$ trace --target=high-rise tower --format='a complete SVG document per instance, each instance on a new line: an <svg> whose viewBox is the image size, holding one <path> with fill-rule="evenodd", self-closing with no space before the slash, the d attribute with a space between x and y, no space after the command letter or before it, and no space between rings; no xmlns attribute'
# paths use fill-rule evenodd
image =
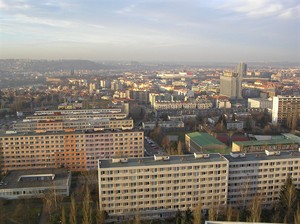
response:
<svg viewBox="0 0 300 224"><path fill-rule="evenodd" d="M223 74L225 75L220 76L220 95L223 95L233 99L242 98L242 93L241 95L242 89L242 85L241 83L242 77L239 76L238 73L231 72L227 72Z"/></svg>
<svg viewBox="0 0 300 224"><path fill-rule="evenodd" d="M240 63L236 66L236 72L238 73L239 77L245 77L247 74L247 64L246 64L242 62Z"/></svg>

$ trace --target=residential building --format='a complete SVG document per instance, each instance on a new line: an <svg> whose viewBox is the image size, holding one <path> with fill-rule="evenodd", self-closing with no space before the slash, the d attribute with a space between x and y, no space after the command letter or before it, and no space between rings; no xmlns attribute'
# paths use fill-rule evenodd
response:
<svg viewBox="0 0 300 224"><path fill-rule="evenodd" d="M191 101L155 101L153 104L153 108L156 110L161 110L180 109L207 109L212 108L212 102L208 100L202 99L204 100L200 100L196 101L197 100Z"/></svg>
<svg viewBox="0 0 300 224"><path fill-rule="evenodd" d="M116 158L108 160L100 160L98 169L99 181L99 200L100 208L108 212L111 220L120 222L125 220L132 219L138 213L142 219L159 219L174 216L177 210L194 209L200 203L202 203L202 209L207 210L212 206L217 207L226 205L227 197L228 161L222 156L218 154L199 154L195 153L194 155L172 156L159 156L140 158Z"/></svg>
<svg viewBox="0 0 300 224"><path fill-rule="evenodd" d="M128 130L132 129L134 125L132 119L117 119L100 118L96 119L84 119L78 120L80 119L54 120L43 120L39 121L35 120L30 120L26 119L22 121L17 122L13 124L13 130L17 132L30 132L38 130L53 131L62 131L67 129L82 130L108 130L113 129Z"/></svg>
<svg viewBox="0 0 300 224"><path fill-rule="evenodd" d="M130 157L144 157L144 135L143 131L130 130L122 131L79 131L67 130L65 131L58 131L50 132L42 131L35 133L19 133L11 132L0 135L0 151L2 158L1 164L4 170L32 169L65 167L71 170L76 170L81 171L93 169L97 169L98 160L102 158L110 158L117 155L122 155Z"/></svg>
<svg viewBox="0 0 300 224"><path fill-rule="evenodd" d="M192 210L201 202L202 212L206 213L209 208L220 209L230 205L237 208L250 205L255 196L259 196L262 201L263 207L269 207L279 198L280 190L289 174L291 176L296 187L300 189L300 152L296 151L290 152L271 151L265 150L265 152L255 153L233 153L229 155L211 154L201 154L197 153L180 156L159 156L140 158L126 158L122 157L99 161L98 171L99 191L99 200L100 208L108 212L109 220L119 222L132 219L138 214L143 219L162 219L174 216L177 210L185 211L188 207Z"/></svg>
<svg viewBox="0 0 300 224"><path fill-rule="evenodd" d="M300 120L300 96L285 96L279 95L273 97L272 121L275 124L281 124L288 125L288 123L292 123L295 118L297 124L299 124Z"/></svg>
<svg viewBox="0 0 300 224"><path fill-rule="evenodd" d="M248 98L248 108L260 108L267 109L271 110L272 109L272 105L273 103L271 97L270 99L260 98Z"/></svg>
<svg viewBox="0 0 300 224"><path fill-rule="evenodd" d="M173 121L169 121L147 122L142 122L142 126L144 130L150 130L154 129L157 125L162 128L165 129L176 129L176 130L180 129L184 129L184 122L182 121L177 121L171 120Z"/></svg>
<svg viewBox="0 0 300 224"><path fill-rule="evenodd" d="M275 203L279 198L281 188L284 184L289 174L292 178L296 188L300 189L300 154L298 151L288 152L272 151L266 150L265 153L256 153L224 155L224 156L229 162L229 169L228 188L227 203L233 207L243 208L250 204L256 195L260 198L263 207L269 207Z"/></svg>

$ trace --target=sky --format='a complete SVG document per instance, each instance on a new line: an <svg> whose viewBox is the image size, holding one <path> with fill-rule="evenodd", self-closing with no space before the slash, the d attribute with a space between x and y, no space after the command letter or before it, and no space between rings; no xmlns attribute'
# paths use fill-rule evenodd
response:
<svg viewBox="0 0 300 224"><path fill-rule="evenodd" d="M0 0L0 58L45 59L76 59L142 61L235 62L243 61L248 62L300 62L300 0L294 0L134 0L13 0Z"/></svg>

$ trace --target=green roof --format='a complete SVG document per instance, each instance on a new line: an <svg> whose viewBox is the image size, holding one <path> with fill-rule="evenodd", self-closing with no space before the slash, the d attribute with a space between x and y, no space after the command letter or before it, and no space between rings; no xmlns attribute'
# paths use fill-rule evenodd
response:
<svg viewBox="0 0 300 224"><path fill-rule="evenodd" d="M287 144L298 143L296 142L291 140L285 139L271 139L273 140L268 140L252 141L238 141L232 142L240 146L253 146L266 145Z"/></svg>
<svg viewBox="0 0 300 224"><path fill-rule="evenodd" d="M192 132L194 133L185 134L190 137L190 139L196 143L197 145L202 146L218 145L226 147L225 144L224 144L209 134L208 133Z"/></svg>

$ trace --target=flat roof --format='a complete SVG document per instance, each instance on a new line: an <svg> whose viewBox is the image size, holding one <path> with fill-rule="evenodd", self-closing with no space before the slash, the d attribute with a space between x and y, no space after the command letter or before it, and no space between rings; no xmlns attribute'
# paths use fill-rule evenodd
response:
<svg viewBox="0 0 300 224"><path fill-rule="evenodd" d="M61 130L47 131L37 132L33 131L29 132L16 132L10 133L0 134L0 137L20 136L29 136L48 135L53 135L76 134L84 134L103 133L119 133L138 132L142 132L142 131L136 128L132 128L134 129L126 130L117 129L113 130L77 130L67 131ZM71 127L70 129L72 129Z"/></svg>
<svg viewBox="0 0 300 224"><path fill-rule="evenodd" d="M297 142L299 145L300 143L300 137L296 135L289 133L283 133L285 134L281 134L289 140L291 140Z"/></svg>
<svg viewBox="0 0 300 224"><path fill-rule="evenodd" d="M263 140L255 141L257 140L249 141L236 141L232 142L240 146L251 146L268 145L285 144L290 144L297 143L297 142L287 139L273 139L269 140Z"/></svg>
<svg viewBox="0 0 300 224"><path fill-rule="evenodd" d="M168 156L170 160L155 160L154 157L132 158L128 158L127 162L117 162L113 163L111 158L109 159L99 160L99 167L102 168L113 168L126 167L151 166L172 165L184 164L201 163L218 162L222 162L227 161L224 157L219 154L209 154L209 158L195 158L194 154L187 154L189 155L172 156Z"/></svg>
<svg viewBox="0 0 300 224"><path fill-rule="evenodd" d="M225 144L224 144L209 134L207 133L201 132L193 132L185 135L189 136L192 141L193 141L198 145L203 146L216 145L220 145L225 147Z"/></svg>
<svg viewBox="0 0 300 224"><path fill-rule="evenodd" d="M296 159L294 158L300 159L300 152L298 151L282 151L281 150L280 155L271 155L267 156L264 152L256 153L247 153L246 152L245 157L240 157L234 158L230 155L223 155L225 158L229 160L229 162L237 162L256 161L267 160L286 159Z"/></svg>
<svg viewBox="0 0 300 224"><path fill-rule="evenodd" d="M67 186L70 180L69 179L70 175L70 171L63 169L51 169L47 168L47 169L22 170L17 170L8 172L8 174L0 181L1 185L0 186L0 190L5 189L27 188L49 187L54 186L58 187L59 186ZM55 176L53 180L48 179L44 180L33 180L19 181L21 177L34 175L37 176L43 176L46 174L54 174Z"/></svg>

